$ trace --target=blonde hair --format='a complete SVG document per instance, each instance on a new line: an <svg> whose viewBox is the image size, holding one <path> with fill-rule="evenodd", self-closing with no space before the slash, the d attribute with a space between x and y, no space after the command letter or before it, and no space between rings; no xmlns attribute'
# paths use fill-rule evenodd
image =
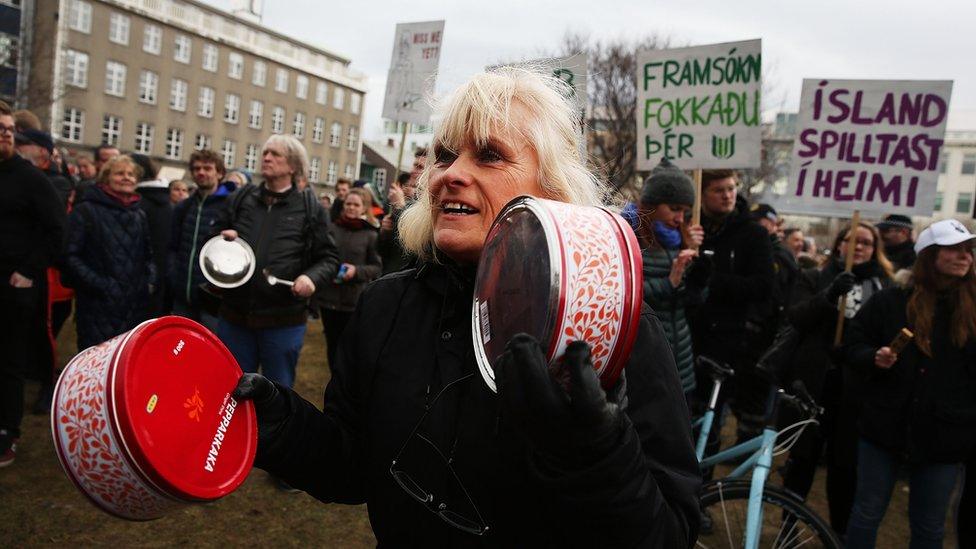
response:
<svg viewBox="0 0 976 549"><path fill-rule="evenodd" d="M143 176L143 170L130 156L124 155L118 155L111 158L103 164L96 177L96 182L100 184L107 184L112 170L117 164L127 164L133 168L134 170L137 182Z"/></svg>
<svg viewBox="0 0 976 549"><path fill-rule="evenodd" d="M262 148L262 152L267 149L269 145L280 145L285 151L286 160L293 171L291 182L296 185L308 175L309 163L307 152L303 144L294 136L281 134L273 134L267 139Z"/></svg>
<svg viewBox="0 0 976 549"><path fill-rule="evenodd" d="M584 206L601 206L607 198L607 186L586 167L581 151L582 146L581 115L563 94L566 84L543 73L541 68L504 67L476 75L444 101L438 110L442 121L435 132L430 150L446 149L455 152L468 144L483 148L500 129L507 129L527 140L535 149L539 162L539 182L547 198ZM434 207L428 189L433 161L430 154L418 181L417 200L403 214L398 223L399 238L405 249L423 260L434 259L433 228ZM516 125L513 119L513 107L517 103L528 115L522 124Z"/></svg>

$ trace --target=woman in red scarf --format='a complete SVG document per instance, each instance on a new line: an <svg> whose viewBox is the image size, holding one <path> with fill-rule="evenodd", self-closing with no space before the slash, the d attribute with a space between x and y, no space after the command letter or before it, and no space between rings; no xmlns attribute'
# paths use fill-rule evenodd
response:
<svg viewBox="0 0 976 549"><path fill-rule="evenodd" d="M95 186L85 193L69 215L65 259L64 278L76 289L76 319L79 350L95 345L130 329L146 319L150 292L155 276L147 217L138 205L140 198L135 189L141 171L128 156L117 156L102 166Z"/></svg>
<svg viewBox="0 0 976 549"><path fill-rule="evenodd" d="M378 223L373 214L373 205L371 193L361 187L350 190L343 204L342 214L334 222L332 230L339 251L340 269L336 279L325 287L319 297L320 309L327 346L328 364L333 364L340 337L355 308L360 294L368 283L378 277L382 270L382 263L377 249Z"/></svg>

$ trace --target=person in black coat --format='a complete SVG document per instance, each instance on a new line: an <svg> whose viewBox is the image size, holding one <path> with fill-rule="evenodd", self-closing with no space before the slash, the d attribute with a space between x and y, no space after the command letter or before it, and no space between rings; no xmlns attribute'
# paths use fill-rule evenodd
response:
<svg viewBox="0 0 976 549"><path fill-rule="evenodd" d="M24 380L33 360L30 342L38 336L39 329L44 323L45 296L43 292L45 272L58 256L64 231L65 215L54 187L41 171L16 153L14 136L15 122L8 104L0 101L0 216L0 346L5 350L0 359L0 468L14 462L24 407Z"/></svg>
<svg viewBox="0 0 976 549"><path fill-rule="evenodd" d="M877 226L885 243L885 252L896 270L906 269L911 270L916 260L915 243L912 239L913 224L909 216L897 214L892 214L885 217Z"/></svg>
<svg viewBox="0 0 976 549"><path fill-rule="evenodd" d="M168 184L158 179L158 167L148 156L133 153L130 157L143 172L135 191L140 195L139 206L145 213L149 225L155 269L159 276L158 281L150 298L149 317L161 316L170 312L172 299L168 282L164 275L167 271L168 250L171 233L173 207L169 198Z"/></svg>
<svg viewBox="0 0 976 549"><path fill-rule="evenodd" d="M702 225L706 231L701 250L703 257L710 255L714 267L708 282L705 302L691 317L692 336L696 353L730 365L736 370L736 376L725 383L718 404L720 410L731 394L731 407L738 420L738 435L740 439L750 438L761 432L766 403L767 384L755 371L754 364L773 339L768 327L772 307L772 291L774 284L772 249L768 232L752 220L747 203L737 192L736 173L731 170L705 170L702 175ZM707 403L711 382L700 371L698 381L699 400ZM713 438L710 446L714 449L718 438Z"/></svg>
<svg viewBox="0 0 976 549"><path fill-rule="evenodd" d="M784 486L804 498L809 493L824 446L827 452L827 492L831 526L840 534L845 533L853 499L856 476L856 425L858 406L855 397L845 387L841 356L834 343L840 297L845 296L845 318L850 319L870 296L889 286L893 269L885 256L878 231L868 223L860 222L856 235L852 273L845 272L845 259L848 253L847 238L851 227L844 228L837 235L827 263L821 269L808 269L801 273L794 288L792 304L788 311L788 320L800 337L787 368L782 373L782 384L787 386L795 380L801 380L812 395L826 409L819 428L808 428L791 450L784 476ZM790 409L782 409L780 422L784 427L802 419ZM844 339L850 330L850 321L844 324Z"/></svg>
<svg viewBox="0 0 976 549"><path fill-rule="evenodd" d="M936 222L922 232L915 247L918 254L910 287L885 289L864 304L854 319L847 344L848 366L858 381L858 395L863 404L858 427L858 478L855 499L847 531L847 547L854 549L874 547L877 530L884 515L901 466L907 465L910 477L909 522L911 526L911 548L942 547L947 509L961 466L976 446L976 277L973 266L973 235L957 219ZM915 333L911 342L900 351L888 346L904 327Z"/></svg>
<svg viewBox="0 0 976 549"><path fill-rule="evenodd" d="M497 395L481 379L471 340L471 315L475 272L491 220L510 199L524 194L587 205L600 204L599 187L580 159L575 112L553 82L528 69L508 67L476 76L454 95L434 140L433 158L421 177L419 199L401 218L400 232L405 248L417 254L422 266L383 277L366 288L340 344L322 411L290 390L253 374L243 377L233 395L255 400L259 426L257 464L324 502L366 503L379 546L691 547L695 542L700 513L697 498L700 479L691 441L689 419L674 361L660 323L646 306L623 377L607 392L601 388L584 342L572 343L560 364L549 367L537 340L524 334L512 338L496 365Z"/></svg>
<svg viewBox="0 0 976 549"><path fill-rule="evenodd" d="M112 158L103 166L95 186L88 190L83 201L75 206L68 219L68 235L64 253L65 276L76 291L76 312L77 338L79 350L95 345L133 328L148 317L151 290L156 278L150 230L145 212L139 206L140 198L135 189L140 168L125 155Z"/></svg>

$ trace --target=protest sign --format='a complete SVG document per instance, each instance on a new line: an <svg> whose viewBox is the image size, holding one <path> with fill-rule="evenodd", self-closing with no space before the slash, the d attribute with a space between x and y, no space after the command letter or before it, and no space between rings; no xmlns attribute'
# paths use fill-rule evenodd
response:
<svg viewBox="0 0 976 549"><path fill-rule="evenodd" d="M872 217L895 213L928 217L933 211L940 155L943 145L952 85L952 81L916 81L804 79L796 138L793 148L791 174L786 192L775 204L779 211L788 213L848 217L856 210Z"/></svg>
<svg viewBox="0 0 976 549"><path fill-rule="evenodd" d="M396 25L393 53L388 75L382 116L391 120L419 125L428 124L431 113L431 108L426 99L432 90L438 65L445 21L402 23Z"/></svg>
<svg viewBox="0 0 976 549"><path fill-rule="evenodd" d="M637 52L637 170L642 171L652 170L664 156L682 169L732 168L750 168L760 166L761 39L686 48Z"/></svg>

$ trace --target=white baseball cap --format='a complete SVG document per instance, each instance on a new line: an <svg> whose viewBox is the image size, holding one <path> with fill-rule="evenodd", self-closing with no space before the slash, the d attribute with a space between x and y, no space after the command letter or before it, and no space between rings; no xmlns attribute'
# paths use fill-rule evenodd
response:
<svg viewBox="0 0 976 549"><path fill-rule="evenodd" d="M954 219L948 219L933 223L921 232L914 247L917 254L927 247L935 245L942 246L952 246L959 243L971 240L976 239L976 235L972 234L962 223Z"/></svg>

